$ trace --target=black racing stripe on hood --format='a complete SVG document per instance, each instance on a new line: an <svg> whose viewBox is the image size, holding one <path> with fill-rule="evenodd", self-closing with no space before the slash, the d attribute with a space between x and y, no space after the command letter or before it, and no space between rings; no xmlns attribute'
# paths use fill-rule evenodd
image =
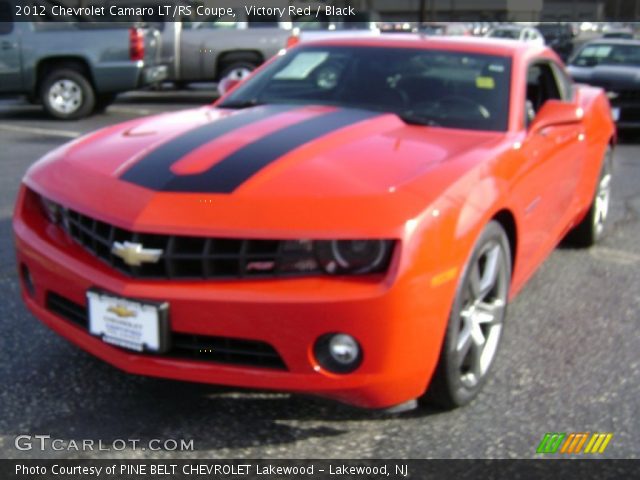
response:
<svg viewBox="0 0 640 480"><path fill-rule="evenodd" d="M278 105L266 105L247 110L243 110L191 130L159 146L134 164L121 175L121 179L152 190L166 190L166 186L177 176L169 169L173 164L194 150L220 137L237 129L294 108L294 106Z"/></svg>
<svg viewBox="0 0 640 480"><path fill-rule="evenodd" d="M154 189L175 192L206 193L231 193L246 181L262 169L293 150L307 143L337 130L380 115L380 113L362 110L350 109L341 109L336 111L331 111L287 127L257 140L249 144L224 158L209 169L201 173L189 175L174 175L159 188L156 184Z"/></svg>
<svg viewBox="0 0 640 480"><path fill-rule="evenodd" d="M196 174L177 175L170 170L171 165L193 150L235 129L293 107L269 106L225 118L191 131L157 148L126 171L120 178L152 190L170 192L207 193L230 193L265 167L291 151L313 140L350 125L381 115L380 113L363 110L343 109L327 112L282 129L250 143L224 158L207 170Z"/></svg>

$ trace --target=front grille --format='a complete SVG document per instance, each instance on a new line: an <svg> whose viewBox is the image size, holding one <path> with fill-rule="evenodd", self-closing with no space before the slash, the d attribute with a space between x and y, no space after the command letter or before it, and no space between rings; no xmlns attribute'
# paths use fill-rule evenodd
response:
<svg viewBox="0 0 640 480"><path fill-rule="evenodd" d="M640 122L640 108L637 107L633 108L628 107L621 109L619 121L622 122Z"/></svg>
<svg viewBox="0 0 640 480"><path fill-rule="evenodd" d="M197 335L173 333L172 338L172 356L223 363L236 364L286 370L284 363L279 355L272 346L264 342L220 337L208 337Z"/></svg>
<svg viewBox="0 0 640 480"><path fill-rule="evenodd" d="M77 325L82 327L88 330L88 315L86 309L72 301L53 292L49 292L46 297L46 308L53 313L72 322Z"/></svg>
<svg viewBox="0 0 640 480"><path fill-rule="evenodd" d="M287 370L286 365L276 350L269 344L261 341L198 335L171 332L170 351L164 354L144 354L218 363L275 369L280 370ZM53 292L48 292L46 298L46 308L54 314L88 330L88 314L85 307ZM138 352L126 350L134 354Z"/></svg>
<svg viewBox="0 0 640 480"><path fill-rule="evenodd" d="M95 256L113 268L131 277L157 279L199 280L203 279L266 278L285 276L307 275L322 272L317 262L308 262L309 252L302 243L279 240L238 239L179 236L132 232L86 216L70 209L63 209L62 227L78 243ZM141 244L146 249L159 249L164 252L157 263L144 263L139 266L130 266L112 252L113 242L128 242Z"/></svg>
<svg viewBox="0 0 640 480"><path fill-rule="evenodd" d="M625 101L636 101L640 100L640 90L623 90L615 93L619 94L618 95L615 99L615 100L620 102Z"/></svg>

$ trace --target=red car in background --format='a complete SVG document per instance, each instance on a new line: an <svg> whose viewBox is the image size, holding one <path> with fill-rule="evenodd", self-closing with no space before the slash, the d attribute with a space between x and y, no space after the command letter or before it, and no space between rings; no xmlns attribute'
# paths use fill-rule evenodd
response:
<svg viewBox="0 0 640 480"><path fill-rule="evenodd" d="M463 405L475 397L486 381L500 342L507 304L564 237L586 247L600 239L608 212L614 127L607 99L601 89L573 84L557 56L548 48L517 42L394 36L383 38L329 40L300 45L275 58L211 106L134 120L97 131L53 151L27 171L17 203L13 222L24 302L41 321L78 346L126 372L197 382L311 393L367 408L409 408L421 397L448 408Z"/></svg>

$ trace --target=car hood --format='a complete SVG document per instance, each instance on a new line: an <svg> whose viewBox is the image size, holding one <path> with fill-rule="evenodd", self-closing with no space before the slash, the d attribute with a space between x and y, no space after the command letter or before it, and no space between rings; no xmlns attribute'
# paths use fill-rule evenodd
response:
<svg viewBox="0 0 640 480"><path fill-rule="evenodd" d="M284 106L268 105L236 110L207 107L141 119L107 128L77 140L50 154L27 173L26 182L31 188L69 207L128 228L141 228L152 232L172 228L200 233L215 224L225 231L245 228L250 225L258 230L282 229L291 232L291 221L306 231L324 223L348 230L361 223L358 219L364 211L381 213L377 225L404 221L418 214L428 201L447 185L436 179L430 192L410 188L417 179L438 171L437 166L477 151L486 156L505 134L407 125L394 114L320 106Z"/></svg>
<svg viewBox="0 0 640 480"><path fill-rule="evenodd" d="M634 89L640 89L640 67L617 65L599 65L595 67L581 67L572 65L568 67L569 74L577 81L601 87L607 90Z"/></svg>

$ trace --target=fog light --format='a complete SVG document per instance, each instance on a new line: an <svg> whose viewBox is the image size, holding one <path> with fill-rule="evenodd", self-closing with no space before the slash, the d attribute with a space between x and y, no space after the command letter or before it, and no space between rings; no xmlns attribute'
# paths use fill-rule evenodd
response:
<svg viewBox="0 0 640 480"><path fill-rule="evenodd" d="M341 333L325 334L317 340L314 349L315 356L319 364L325 369L334 373L348 373L352 372L358 368L362 362L362 350L356 339L349 335Z"/></svg>
<svg viewBox="0 0 640 480"><path fill-rule="evenodd" d="M30 297L35 297L35 285L33 281L32 277L28 268L25 264L21 264L20 268L20 272L23 285L26 291Z"/></svg>

